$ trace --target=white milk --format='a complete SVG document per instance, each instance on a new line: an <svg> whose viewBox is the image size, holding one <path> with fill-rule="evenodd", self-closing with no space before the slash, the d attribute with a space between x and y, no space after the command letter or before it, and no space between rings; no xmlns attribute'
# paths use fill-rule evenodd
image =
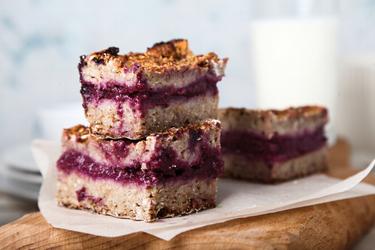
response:
<svg viewBox="0 0 375 250"><path fill-rule="evenodd" d="M343 57L339 84L339 88L337 126L337 132L345 136L350 142L353 148L353 162L354 166L364 166L375 157L375 54L372 52L366 54Z"/></svg>
<svg viewBox="0 0 375 250"><path fill-rule="evenodd" d="M337 93L336 89L337 79L337 22L335 18L293 18L289 19L271 19L255 21L251 26L252 56L253 56L254 74L256 86L256 102L258 108L285 108L291 106L310 104L320 104L328 107L332 118L334 118L336 111L336 99ZM335 138L333 132L329 131L331 139ZM332 130L332 121L330 125Z"/></svg>

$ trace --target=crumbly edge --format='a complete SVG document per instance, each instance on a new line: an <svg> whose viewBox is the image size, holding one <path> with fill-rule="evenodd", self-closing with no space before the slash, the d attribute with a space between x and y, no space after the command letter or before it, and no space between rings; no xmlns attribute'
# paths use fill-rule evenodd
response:
<svg viewBox="0 0 375 250"><path fill-rule="evenodd" d="M267 137L271 137L275 134L290 134L297 133L304 130L313 130L328 123L328 112L326 108L319 106L303 106L301 107L293 107L283 110L256 110L241 108L231 108L219 109L219 119L222 123L223 131L232 130L246 130L257 133L266 135Z"/></svg>
<svg viewBox="0 0 375 250"><path fill-rule="evenodd" d="M275 183L289 180L306 176L315 173L323 171L327 169L326 152L326 147L282 163L277 163L270 166L264 162L259 160L255 161L250 160L244 156L236 154L223 154L224 166L224 172L223 176L231 178L241 179L258 182L271 183Z"/></svg>
<svg viewBox="0 0 375 250"><path fill-rule="evenodd" d="M106 180L92 180L91 178L78 175L73 173L68 175L59 172L58 183L58 190L56 196L59 205L74 209L87 210L96 213L121 218L126 218L136 220L143 220L147 222L153 222L160 218L172 217L184 215L215 207L216 201L216 179L196 180L162 184L150 187L142 186L134 184L122 184ZM84 187L85 197L79 201L76 192Z"/></svg>

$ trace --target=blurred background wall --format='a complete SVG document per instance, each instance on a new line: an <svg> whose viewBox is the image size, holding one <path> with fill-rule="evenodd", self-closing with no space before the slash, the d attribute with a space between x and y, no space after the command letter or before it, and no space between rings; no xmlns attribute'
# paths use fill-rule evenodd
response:
<svg viewBox="0 0 375 250"><path fill-rule="evenodd" d="M174 38L188 38L193 51L200 53L211 51L230 58L227 71L227 77L220 83L221 97L220 105L254 107L255 103L254 94L255 86L252 74L249 25L254 16L254 6L257 1L195 0L186 1L180 0L155 0L145 1L97 0L85 1L67 0L63 1L29 0L20 1L2 0L0 6L0 151L11 145L27 142L40 135L40 125L37 120L41 110L68 102L80 102L77 66L79 55L111 46L119 46L122 52L133 51L141 51L158 41ZM373 29L375 21L375 1L367 0L341 0L339 7L339 18L341 22L339 32L339 50L340 62L348 61L357 65L362 65L364 60L366 65L371 65L375 60L368 56L375 50L375 33ZM371 94L360 84L352 85L363 75L356 76L357 72L351 73L352 68L344 70L346 73L344 81L340 78L339 83L347 83L339 86L337 94L345 104L341 114L350 111L356 113L361 112L363 106L354 108L352 104ZM343 115L337 131L348 137L352 136L351 128L357 124L363 127L370 125L348 119L348 115ZM355 146L371 148L371 145L364 145L360 139L353 139ZM375 109L372 103L367 103L367 109ZM353 88L358 90L356 96L351 95ZM364 54L368 59L363 59Z"/></svg>

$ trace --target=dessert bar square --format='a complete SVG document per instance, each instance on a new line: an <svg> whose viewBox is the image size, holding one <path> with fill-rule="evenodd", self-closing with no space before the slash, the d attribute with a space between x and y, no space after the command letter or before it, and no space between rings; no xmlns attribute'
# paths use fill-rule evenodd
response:
<svg viewBox="0 0 375 250"><path fill-rule="evenodd" d="M224 75L227 59L220 59L214 52L203 55L194 55L189 49L187 40L180 39L156 44L143 53L130 53L120 56L118 48L113 47L81 57L79 69L84 110L92 132L107 138L117 138L140 139L151 133L163 131L171 127L178 127L212 118L217 118L218 91L217 82L221 80Z"/></svg>
<svg viewBox="0 0 375 250"><path fill-rule="evenodd" d="M263 182L275 182L282 181L311 174L326 169L326 161L325 157L326 145L326 139L324 131L324 127L328 120L327 110L325 108L316 106L305 106L303 107L291 108L283 110L255 110L231 108L219 110L219 118L222 123L222 135L221 139L224 164L224 175L232 177Z"/></svg>
<svg viewBox="0 0 375 250"><path fill-rule="evenodd" d="M152 134L141 140L133 141L126 139L111 140L98 138L89 133L89 129L80 125L63 131L63 153L57 162L58 178L58 185L57 200L60 205L72 208L89 210L101 214L150 222L160 218L187 214L209 208L215 207L216 195L216 179L223 169L220 144L220 123L216 120L207 120L201 123L180 128L171 128L165 132Z"/></svg>

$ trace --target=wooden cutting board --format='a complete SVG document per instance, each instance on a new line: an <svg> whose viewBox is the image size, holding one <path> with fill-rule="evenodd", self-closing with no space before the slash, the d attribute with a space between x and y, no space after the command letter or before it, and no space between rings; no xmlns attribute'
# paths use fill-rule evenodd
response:
<svg viewBox="0 0 375 250"><path fill-rule="evenodd" d="M144 233L135 233L124 237L108 238L95 236L59 229L52 228L38 212L26 215L20 219L4 226L0 227L0 248L7 248L12 249L27 248L104 249L114 248L129 249L169 249L173 248L180 249L269 249L342 249L351 247L371 228L375 221L375 195L364 197L328 203L255 217L234 220L227 222L193 230L179 235L170 241L165 241ZM337 145L330 150L329 157L330 166L329 175L342 178L352 174L357 171L349 166L349 147L344 141L340 140ZM375 184L375 176L369 176L366 181Z"/></svg>

